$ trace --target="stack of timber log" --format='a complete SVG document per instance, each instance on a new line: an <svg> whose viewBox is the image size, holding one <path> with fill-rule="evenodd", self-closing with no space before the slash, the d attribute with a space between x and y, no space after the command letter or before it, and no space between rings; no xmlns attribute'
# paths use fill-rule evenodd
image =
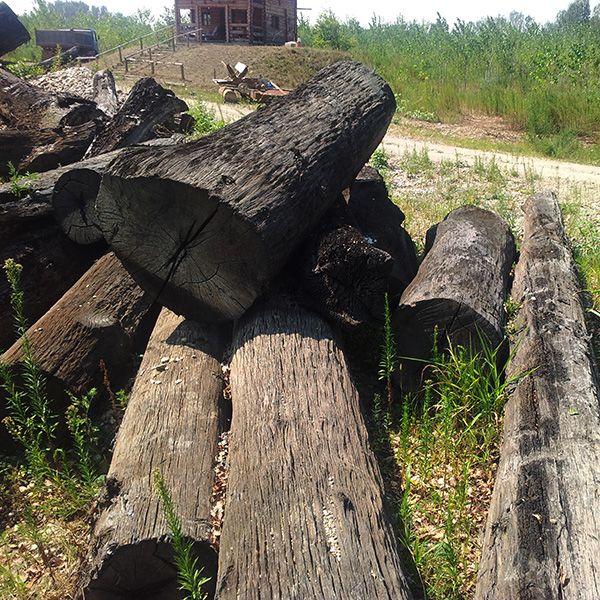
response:
<svg viewBox="0 0 600 600"><path fill-rule="evenodd" d="M20 118L32 142L14 158L20 168L45 152L33 137L43 118L57 118L53 131L87 126L94 133L74 162L51 166L16 196L10 183L0 187L0 224L4 238L1 258L23 259L27 299L38 303L27 336L53 399L83 393L102 383L101 361L112 378L130 365L136 337L150 335L118 434L104 492L97 505L88 554L81 568L75 597L85 599L147 598L165 600L180 597L169 529L152 477L159 470L169 490L184 533L209 582L210 600L249 599L297 600L412 599L418 593L388 511L381 474L369 443L356 371L351 372L342 340L369 338L379 346L387 293L400 354L426 359L436 341L476 346L484 339L496 346L505 338L505 306L516 249L512 235L500 216L473 206L458 208L428 232L425 257L420 266L401 211L390 199L382 176L365 164L382 139L396 108L389 85L365 66L345 60L328 67L286 97L205 138L182 145L179 138L146 141L169 127L186 105L151 79L139 80L125 104L119 107L110 74L97 74L95 102L46 93L0 72L0 135L17 136ZM519 319L524 332L511 373L530 372L512 394L507 410L505 440L484 546L478 598L595 598L600 595L592 562L599 553L597 518L586 509L595 502L600 424L597 381L591 361L573 267L554 197L542 194L527 204L525 236L513 296L522 306ZM223 523L216 525L211 497L216 487L215 462L221 433L230 430ZM0 360L18 373L24 344L2 331L0 338L11 344ZM9 321L9 288L0 286L0 320ZM42 283L37 298L32 288L37 277Z"/></svg>
<svg viewBox="0 0 600 600"><path fill-rule="evenodd" d="M478 600L505 598L528 598L534 600L591 600L600 597L599 559L600 555L600 515L597 509L600 480L600 390L579 293L580 287L556 197L550 192L534 195L525 205L524 236L512 294L513 299L520 307L517 319L518 328L509 375L521 378L507 404L504 420L504 441L485 535L476 596Z"/></svg>

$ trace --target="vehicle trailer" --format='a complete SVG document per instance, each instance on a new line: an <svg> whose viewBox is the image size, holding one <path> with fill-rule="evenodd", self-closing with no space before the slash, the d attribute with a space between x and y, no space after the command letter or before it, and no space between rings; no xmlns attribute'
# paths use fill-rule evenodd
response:
<svg viewBox="0 0 600 600"><path fill-rule="evenodd" d="M42 61L49 60L56 56L58 50L61 54L67 51L71 51L76 55L72 58L94 58L99 52L98 41L96 33L93 29L67 29L47 30L35 29L36 44L42 48Z"/></svg>

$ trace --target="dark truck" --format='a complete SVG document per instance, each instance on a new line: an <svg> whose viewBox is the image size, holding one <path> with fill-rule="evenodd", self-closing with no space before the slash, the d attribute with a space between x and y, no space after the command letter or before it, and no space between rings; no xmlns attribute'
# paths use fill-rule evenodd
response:
<svg viewBox="0 0 600 600"><path fill-rule="evenodd" d="M40 30L36 29L35 34L36 44L42 48L42 61L52 61L57 54L57 47L61 55L65 55L63 59L72 60L76 58L93 58L99 53L98 42L96 32L92 29L72 29Z"/></svg>

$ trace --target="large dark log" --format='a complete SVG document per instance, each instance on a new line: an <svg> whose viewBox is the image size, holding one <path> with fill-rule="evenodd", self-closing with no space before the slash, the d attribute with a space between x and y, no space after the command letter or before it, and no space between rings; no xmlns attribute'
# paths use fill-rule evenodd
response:
<svg viewBox="0 0 600 600"><path fill-rule="evenodd" d="M431 353L436 329L439 343L442 347L448 338L454 343L476 348L480 346L480 338L485 338L494 346L500 344L504 336L505 314L504 303L508 290L510 273L516 254L514 238L505 222L492 212L473 206L465 206L453 211L439 224L432 247L421 264L416 277L403 293L400 305L394 316L394 326L400 354L407 356L425 358Z"/></svg>
<svg viewBox="0 0 600 600"><path fill-rule="evenodd" d="M348 331L377 322L383 322L384 294L390 291L390 283L394 262L390 255L369 242L357 227L342 196L326 214L319 225L302 246L291 267L292 272L299 274L299 290L302 303L331 319Z"/></svg>
<svg viewBox="0 0 600 600"><path fill-rule="evenodd" d="M418 261L414 242L402 225L405 217L401 210L390 200L384 180L374 167L365 166L351 185L347 197L348 207L358 227L374 246L388 253L393 259L393 266L390 278L390 293L396 302L402 293L415 277L418 267Z"/></svg>
<svg viewBox="0 0 600 600"><path fill-rule="evenodd" d="M31 39L27 30L19 20L17 16L5 2L0 2L0 57L12 51L21 45L27 43Z"/></svg>
<svg viewBox="0 0 600 600"><path fill-rule="evenodd" d="M183 534L194 542L194 552L214 588L217 555L210 545L211 533L210 499L214 478L213 465L218 449L218 437L224 428L221 362L223 346L219 333L213 328L184 320L163 308L150 339L118 435L100 511L95 524L88 561L84 568L78 597L93 600L120 598L177 599L177 572L174 565L169 540L170 535L152 478L153 469L160 471L172 495L176 512L181 520Z"/></svg>
<svg viewBox="0 0 600 600"><path fill-rule="evenodd" d="M280 303L254 310L236 330L230 376L233 411L229 453L230 468L223 530L221 535L217 589L217 600L268 598L272 600L349 599L406 599L412 597L400 563L394 533L385 513L381 476L370 447L357 393L348 372L346 361L323 320L297 307Z"/></svg>
<svg viewBox="0 0 600 600"><path fill-rule="evenodd" d="M545 192L532 197L525 204L524 234L520 259L516 268L512 298L520 305L516 324L518 333L514 340L514 357L509 367L509 376L525 375L511 393L505 410L503 446L484 541L476 596L478 600L525 598L529 600L595 600L600 597L600 519L598 490L600 483L600 401L598 379L579 295L580 287L557 201L553 193Z"/></svg>
<svg viewBox="0 0 600 600"><path fill-rule="evenodd" d="M44 217L22 219L17 231L7 228L7 236L2 238L2 244L0 248L0 268L6 259L12 258L23 266L21 285L25 299L25 315L29 323L33 323L45 313L72 286L100 255L103 249L97 245L81 248L61 234L51 214ZM9 347L17 339L13 326L13 317L10 305L10 287L4 273L0 271L0 351ZM4 225L1 221L2 208L0 204L0 227L4 234Z"/></svg>
<svg viewBox="0 0 600 600"><path fill-rule="evenodd" d="M134 336L143 318L151 306L151 299L135 283L116 257L111 252L97 261L61 299L28 330L28 336L38 364L45 375L53 395L61 395L66 389L78 395L103 382L98 362L103 359L112 377L116 376L128 364ZM17 340L2 356L0 360L9 365L17 365L23 358L21 342Z"/></svg>
<svg viewBox="0 0 600 600"><path fill-rule="evenodd" d="M207 137L180 148L127 150L115 160L103 180L97 203L101 226L106 238L143 287L176 312L203 320L225 320L239 317L263 293L293 251L345 187L349 185L382 138L394 112L395 100L388 85L365 66L347 61L325 67L313 79L284 98Z"/></svg>
<svg viewBox="0 0 600 600"><path fill-rule="evenodd" d="M87 152L86 157L91 157L120 148L145 141L158 136L157 127L163 126L169 123L176 114L187 111L187 104L176 96L173 92L162 87L153 78L142 78L136 82L125 102L107 125L100 131Z"/></svg>

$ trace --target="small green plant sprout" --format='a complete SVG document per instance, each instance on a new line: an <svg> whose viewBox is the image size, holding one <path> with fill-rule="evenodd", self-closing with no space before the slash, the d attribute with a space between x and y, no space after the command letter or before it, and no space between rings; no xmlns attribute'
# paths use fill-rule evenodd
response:
<svg viewBox="0 0 600 600"><path fill-rule="evenodd" d="M383 146L376 149L371 157L370 162L372 166L383 174L390 170L390 160L389 155Z"/></svg>
<svg viewBox="0 0 600 600"><path fill-rule="evenodd" d="M393 401L393 393L392 376L395 370L397 359L395 345L392 328L390 304L387 292L384 296L384 325L383 340L381 348L381 355L379 367L379 379L385 381L388 406L391 406Z"/></svg>
<svg viewBox="0 0 600 600"><path fill-rule="evenodd" d="M27 172L23 174L20 174L14 164L8 161L9 181L11 193L18 199L22 198L31 191L32 183L40 176L36 173Z"/></svg>
<svg viewBox="0 0 600 600"><path fill-rule="evenodd" d="M202 100L197 100L188 111L188 114L194 119L194 125L189 137L192 139L197 139L220 129L226 125L226 124L223 118L218 119L215 115L206 105Z"/></svg>
<svg viewBox="0 0 600 600"><path fill-rule="evenodd" d="M184 600L206 600L208 596L203 587L209 582L210 578L204 577L202 568L198 568L198 561L193 555L193 542L185 538L182 531L181 521L175 509L171 494L160 471L157 469L153 471L153 479L156 490L161 502L170 533L174 559L178 574L179 589L184 593Z"/></svg>

